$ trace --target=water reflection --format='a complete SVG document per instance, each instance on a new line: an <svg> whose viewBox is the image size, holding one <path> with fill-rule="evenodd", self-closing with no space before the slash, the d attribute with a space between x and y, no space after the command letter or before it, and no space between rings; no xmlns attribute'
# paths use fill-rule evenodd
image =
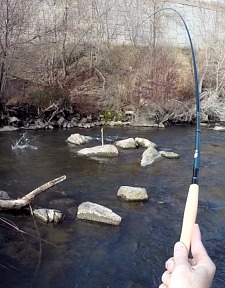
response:
<svg viewBox="0 0 225 288"><path fill-rule="evenodd" d="M35 200L34 205L62 210L66 216L65 220L57 226L37 222L42 237L55 244L55 247L43 242L41 250L37 238L26 236L22 237L19 233L1 226L0 245L1 260L0 265L1 287L18 287L91 288L100 287L121 288L158 287L165 260L171 255L174 243L179 239L183 210L192 173L194 142L194 127L173 127L161 130L148 128L106 128L104 133L109 141L126 137L144 137L158 144L159 149L169 149L181 155L180 159L165 159L152 166L140 168L140 161L144 148L120 152L120 156L108 159L89 159L77 156L76 151L81 148L66 143L66 139L73 133L92 136L97 140L83 146L98 145L101 133L99 127L90 130L40 131L30 131L28 136L36 138L33 144L38 150L27 149L18 153L12 152L11 145L22 136L22 132L0 133L0 174L0 189L8 192L13 199L19 197L50 180L65 174L67 180L47 191ZM215 260L218 267L225 263L224 245L225 241L225 196L224 192L225 182L223 175L225 164L224 134L205 128L202 132L202 147L200 177L200 195L198 221L202 227L203 239L211 257ZM121 227L116 227L75 219L78 205L84 201L91 201L109 207L123 218ZM146 188L150 198L148 202L140 203L127 203L117 199L116 194L121 185L140 186ZM26 214L5 213L2 214L12 221L20 228L34 235L37 234L31 217ZM219 267L214 283L214 287L221 288L225 285L224 272ZM38 267L38 275L34 275Z"/></svg>

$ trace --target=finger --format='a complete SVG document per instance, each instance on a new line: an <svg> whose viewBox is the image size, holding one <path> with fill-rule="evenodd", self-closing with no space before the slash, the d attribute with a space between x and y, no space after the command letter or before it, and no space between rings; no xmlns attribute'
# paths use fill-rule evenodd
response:
<svg viewBox="0 0 225 288"><path fill-rule="evenodd" d="M194 224L192 232L191 243L191 250L193 257L198 261L199 259L200 261L202 257L208 256L208 255L205 248L204 247L201 240L201 234L200 229L198 224Z"/></svg>
<svg viewBox="0 0 225 288"><path fill-rule="evenodd" d="M166 269L167 269L171 274L174 269L175 265L174 258L172 257L168 259L165 264Z"/></svg>
<svg viewBox="0 0 225 288"><path fill-rule="evenodd" d="M158 287L161 288L168 288L168 286L163 283Z"/></svg>
<svg viewBox="0 0 225 288"><path fill-rule="evenodd" d="M188 264L189 266L188 257L188 252L186 246L181 242L177 242L174 247L174 257L175 267L179 265L186 265Z"/></svg>
<svg viewBox="0 0 225 288"><path fill-rule="evenodd" d="M191 249L193 257L192 261L192 265L203 264L207 266L209 272L213 274L215 273L215 265L208 255L208 254L201 240L201 233L198 224L193 225L193 229L191 241Z"/></svg>
<svg viewBox="0 0 225 288"><path fill-rule="evenodd" d="M168 286L170 282L171 274L169 271L165 271L162 275L162 282L166 285Z"/></svg>

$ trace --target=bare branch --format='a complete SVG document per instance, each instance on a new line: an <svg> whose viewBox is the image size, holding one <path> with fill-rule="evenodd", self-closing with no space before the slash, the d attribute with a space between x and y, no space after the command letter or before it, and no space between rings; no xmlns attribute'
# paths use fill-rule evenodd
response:
<svg viewBox="0 0 225 288"><path fill-rule="evenodd" d="M23 197L19 199L13 200L14 199L7 200L9 199L4 200L0 200L0 209L19 209L30 204L32 200L43 192L58 184L66 179L66 177L65 175L50 181L37 188L29 193Z"/></svg>

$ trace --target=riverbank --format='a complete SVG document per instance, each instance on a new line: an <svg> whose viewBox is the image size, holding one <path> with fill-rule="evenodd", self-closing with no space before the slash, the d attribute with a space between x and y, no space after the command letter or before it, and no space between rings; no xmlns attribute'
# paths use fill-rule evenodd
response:
<svg viewBox="0 0 225 288"><path fill-rule="evenodd" d="M192 73L191 57L188 50L171 47L158 47L156 52L149 47L133 47L124 45L118 46L114 45L108 46L102 45L100 50L96 51L96 59L87 52L86 45L80 47L80 53L68 63L66 73L63 78L61 65L55 68L56 78L53 82L43 76L43 82L38 78L31 78L21 72L20 77L14 76L8 79L8 89L4 97L0 99L0 128L6 126L12 126L16 128L35 129L52 129L56 127L71 128L75 127L88 128L108 124L113 125L162 126L181 124L194 124L196 120L195 109L195 100L194 81ZM201 99L201 114L202 122L206 123L217 122L225 118L225 104L220 91L214 91L207 81L200 81Z"/></svg>
<svg viewBox="0 0 225 288"><path fill-rule="evenodd" d="M107 111L107 113L96 115L89 114L89 115L82 114L73 111L72 106L68 112L68 107L61 107L57 104L53 104L41 111L33 105L23 104L24 105L10 106L6 106L5 110L0 120L0 132L19 130L50 130L59 128L68 129L77 127L80 128L89 129L98 126L122 126L155 127L162 128L173 125L186 125L195 124L187 121L182 121L175 123L169 120L166 115L160 123L156 112L149 113L143 112L143 115L140 110L131 110L118 113ZM204 121L201 125L208 126L214 126L215 121Z"/></svg>

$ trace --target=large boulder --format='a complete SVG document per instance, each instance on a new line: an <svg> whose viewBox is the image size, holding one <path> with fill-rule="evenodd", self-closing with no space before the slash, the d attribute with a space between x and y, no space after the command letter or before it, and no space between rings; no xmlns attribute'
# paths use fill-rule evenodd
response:
<svg viewBox="0 0 225 288"><path fill-rule="evenodd" d="M141 201L148 200L148 196L147 192L145 188L138 187L122 186L118 189L117 196L121 198L126 201Z"/></svg>
<svg viewBox="0 0 225 288"><path fill-rule="evenodd" d="M135 138L127 138L129 139L120 140L116 142L116 146L117 146L123 149L132 149L137 147L136 143L134 139Z"/></svg>
<svg viewBox="0 0 225 288"><path fill-rule="evenodd" d="M143 138L136 137L135 140L135 141L137 144L137 145L142 147L147 148L151 146L154 146L152 147L157 148L157 144L156 144L153 142L147 139Z"/></svg>
<svg viewBox="0 0 225 288"><path fill-rule="evenodd" d="M161 154L153 147L151 146L145 150L142 155L141 164L142 167L153 164L156 160L161 158L162 157Z"/></svg>
<svg viewBox="0 0 225 288"><path fill-rule="evenodd" d="M67 139L68 142L74 144L79 145L84 144L90 141L91 139L92 141L92 137L88 136L81 135L78 133L74 133L76 134L71 134Z"/></svg>
<svg viewBox="0 0 225 288"><path fill-rule="evenodd" d="M77 214L77 218L85 220L100 222L113 225L120 225L122 219L120 216L116 214L110 209L95 203L89 202L85 202L79 205Z"/></svg>
<svg viewBox="0 0 225 288"><path fill-rule="evenodd" d="M105 157L118 156L118 150L115 146L110 144L105 144L107 145L103 145L87 148L82 149L77 152L78 155L89 156L103 156Z"/></svg>

